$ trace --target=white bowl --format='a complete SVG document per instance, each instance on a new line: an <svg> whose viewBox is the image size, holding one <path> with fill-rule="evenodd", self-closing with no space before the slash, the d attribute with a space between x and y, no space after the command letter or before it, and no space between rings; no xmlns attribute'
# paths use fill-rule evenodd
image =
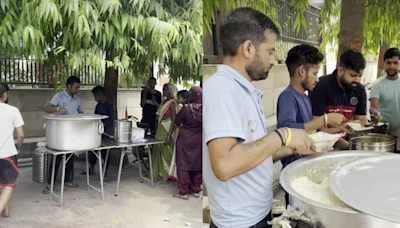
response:
<svg viewBox="0 0 400 228"><path fill-rule="evenodd" d="M341 134L331 134L323 132L316 132L318 133L310 134L309 137L314 141L316 149L316 152L322 152L326 151L334 146L335 143L341 138Z"/></svg>

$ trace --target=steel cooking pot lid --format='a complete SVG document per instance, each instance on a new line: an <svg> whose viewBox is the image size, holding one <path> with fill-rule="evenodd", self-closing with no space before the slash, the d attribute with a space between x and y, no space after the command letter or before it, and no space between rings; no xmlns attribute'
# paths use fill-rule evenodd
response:
<svg viewBox="0 0 400 228"><path fill-rule="evenodd" d="M331 191L343 202L349 206L357 210L376 217L396 223L400 223L400 168L399 170L400 159L400 155L384 155L359 159L348 163L342 166L331 174L329 181Z"/></svg>
<svg viewBox="0 0 400 228"><path fill-rule="evenodd" d="M57 115L51 114L53 115L46 115L42 117L46 119L59 120L97 120L109 118L105 115L91 114L71 114Z"/></svg>

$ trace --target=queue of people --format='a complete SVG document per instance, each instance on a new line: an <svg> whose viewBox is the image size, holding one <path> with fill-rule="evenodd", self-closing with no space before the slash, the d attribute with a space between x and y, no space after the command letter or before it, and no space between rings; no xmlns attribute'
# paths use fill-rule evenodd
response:
<svg viewBox="0 0 400 228"><path fill-rule="evenodd" d="M164 180L171 179L177 181L179 190L174 196L185 200L189 199L188 194L190 194L197 198L200 197L202 178L202 162L201 158L202 148L201 136L202 114L202 88L195 86L189 91L179 91L175 85L168 83L163 86L163 98L159 103L156 96L159 92L154 89L156 84L155 78L151 78L148 83L148 86L143 90L142 95L143 113L142 123L155 123L155 138L166 143L154 145L152 149L152 162L153 176L154 180Z"/></svg>

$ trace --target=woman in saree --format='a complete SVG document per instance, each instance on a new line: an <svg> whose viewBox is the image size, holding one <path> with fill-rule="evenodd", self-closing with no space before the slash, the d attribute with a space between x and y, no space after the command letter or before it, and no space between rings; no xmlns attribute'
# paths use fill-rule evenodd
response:
<svg viewBox="0 0 400 228"><path fill-rule="evenodd" d="M189 104L184 106L181 111L177 115L175 121L175 125L180 129L176 144L176 152L177 182L179 192L173 196L181 199L188 200L189 198L188 194L192 195L196 198L200 197L201 186L202 182L202 89L198 86L190 88L190 99Z"/></svg>
<svg viewBox="0 0 400 228"><path fill-rule="evenodd" d="M176 86L172 84L168 83L163 86L163 92L164 100L160 106L158 113L158 126L155 138L160 141L165 141L165 144L157 144L153 146L152 155L152 162L153 176L154 180L164 180L171 179L176 180L175 159L175 140L177 129L174 124L176 116L180 109L177 99L177 94L178 90Z"/></svg>

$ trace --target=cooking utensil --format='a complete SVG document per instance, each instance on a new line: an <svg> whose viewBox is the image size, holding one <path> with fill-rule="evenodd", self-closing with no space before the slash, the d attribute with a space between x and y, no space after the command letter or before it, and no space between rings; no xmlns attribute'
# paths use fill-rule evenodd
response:
<svg viewBox="0 0 400 228"><path fill-rule="evenodd" d="M128 143L131 141L132 129L132 121L126 120L115 120L114 123L114 141L118 143Z"/></svg>
<svg viewBox="0 0 400 228"><path fill-rule="evenodd" d="M322 155L305 157L290 164L281 171L280 178L280 183L284 190L290 195L300 201L301 206L304 210L304 215L311 220L309 225L314 228L383 228L400 228L400 224L391 222L349 209L327 205L314 201L299 194L296 190L292 188L291 183L294 179L301 177L306 176L312 181L319 184L325 177L329 177L332 171L347 162L361 158L380 155L386 155L390 153L363 151L339 151L337 152L332 152Z"/></svg>
<svg viewBox="0 0 400 228"><path fill-rule="evenodd" d="M101 145L101 136L104 131L104 126L100 119L107 119L109 116L90 114L67 114L65 115L45 115L46 122L44 126L46 133L46 141L47 147L55 150L68 151L93 150Z"/></svg>
<svg viewBox="0 0 400 228"><path fill-rule="evenodd" d="M349 140L349 149L352 150L378 151L381 152L394 152L396 141L395 143L395 138L389 135L370 133L370 134L363 136L354 137Z"/></svg>
<svg viewBox="0 0 400 228"><path fill-rule="evenodd" d="M398 165L400 162L400 156L395 155L385 156L369 157L347 163L337 170L332 173L329 182L330 188L335 195L342 201L353 208L370 215L400 224L400 184L399 180L400 172Z"/></svg>

